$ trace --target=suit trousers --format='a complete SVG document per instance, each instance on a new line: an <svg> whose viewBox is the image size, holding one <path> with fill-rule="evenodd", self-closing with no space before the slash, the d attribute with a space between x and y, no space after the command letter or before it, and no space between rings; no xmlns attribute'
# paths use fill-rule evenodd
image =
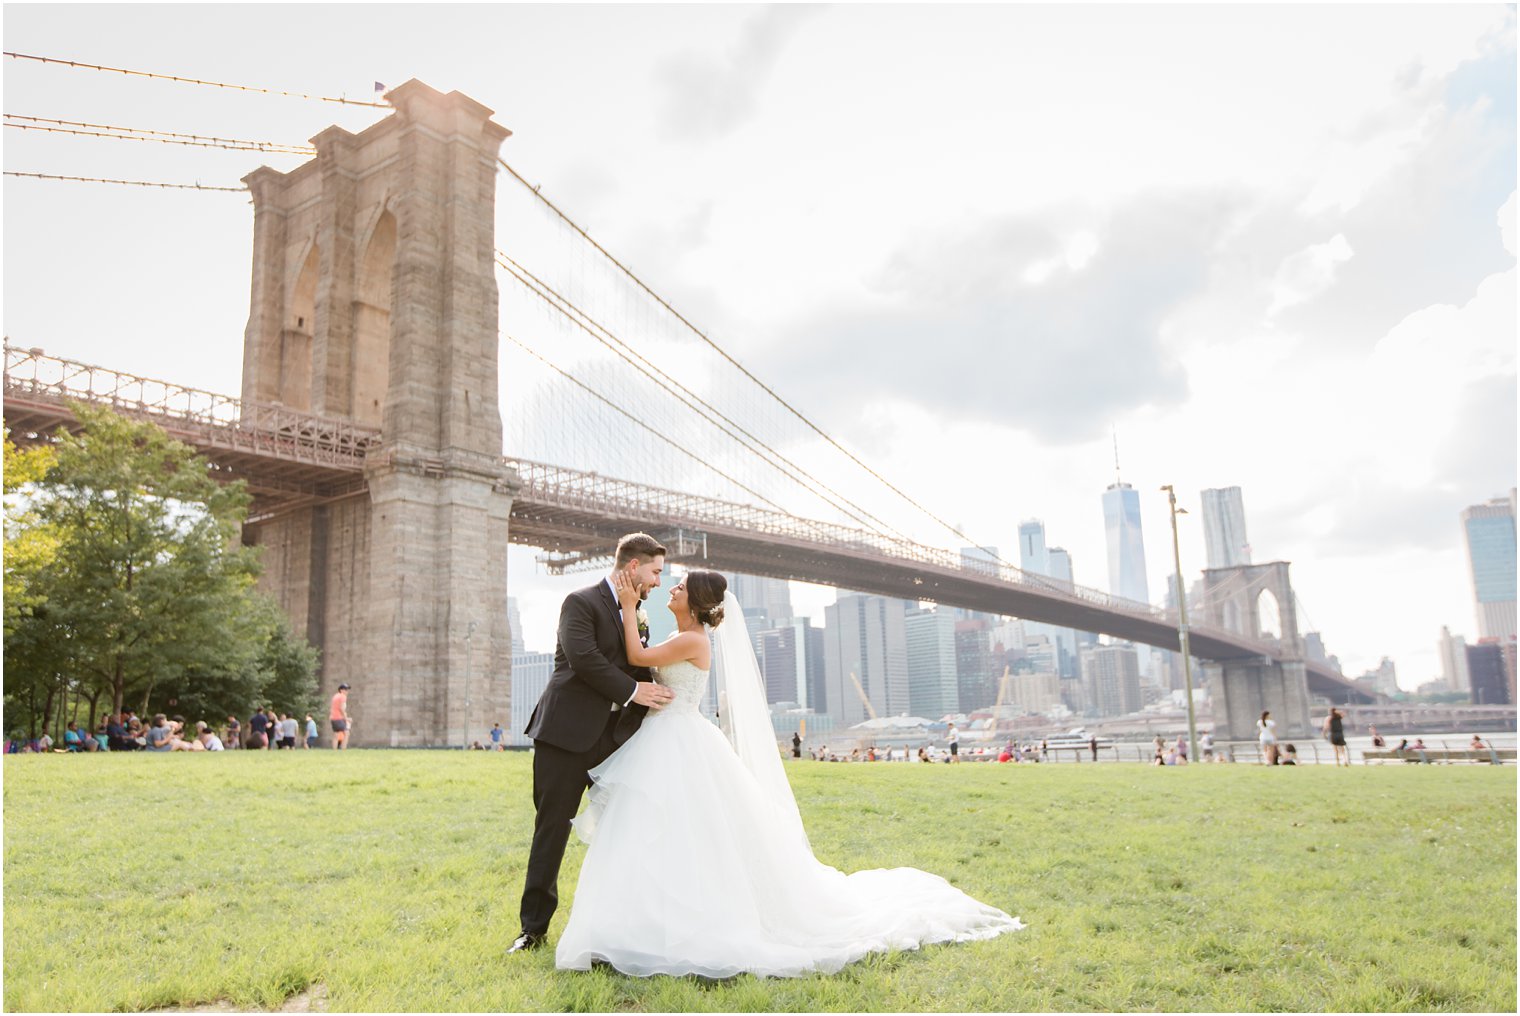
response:
<svg viewBox="0 0 1520 1016"><path fill-rule="evenodd" d="M606 760L616 748L614 731L621 714L609 711L609 717L599 739L589 750L581 752L570 751L539 740L534 740L533 797L536 813L534 832L520 907L521 928L523 932L546 935L558 902L557 881L573 820L586 790L591 786L588 771Z"/></svg>

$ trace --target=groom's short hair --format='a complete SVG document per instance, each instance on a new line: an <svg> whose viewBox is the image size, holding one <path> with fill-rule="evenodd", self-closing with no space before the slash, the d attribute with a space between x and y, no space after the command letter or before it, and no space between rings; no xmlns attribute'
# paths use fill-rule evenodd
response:
<svg viewBox="0 0 1520 1016"><path fill-rule="evenodd" d="M667 549L650 535L641 532L626 535L620 539L616 551L615 566L620 569L636 558L642 561L646 561L658 556L667 556Z"/></svg>

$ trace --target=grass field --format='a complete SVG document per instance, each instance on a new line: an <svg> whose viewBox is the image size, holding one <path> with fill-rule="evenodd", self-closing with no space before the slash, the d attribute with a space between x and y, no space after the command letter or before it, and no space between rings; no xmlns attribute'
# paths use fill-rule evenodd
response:
<svg viewBox="0 0 1520 1016"><path fill-rule="evenodd" d="M221 1002L241 1008L273 1007L310 990L331 1010L751 1011L1306 1010L1515 1010L1516 1000L1516 769L1469 766L1298 767L1200 766L792 765L789 770L818 857L844 870L909 864L941 874L974 896L1023 918L1029 929L996 940L875 957L830 977L719 982L555 971L551 949L508 959L531 826L529 757L519 753L319 752L4 757L4 1000L6 1010L140 1010ZM571 845L553 934L563 928L584 848Z"/></svg>

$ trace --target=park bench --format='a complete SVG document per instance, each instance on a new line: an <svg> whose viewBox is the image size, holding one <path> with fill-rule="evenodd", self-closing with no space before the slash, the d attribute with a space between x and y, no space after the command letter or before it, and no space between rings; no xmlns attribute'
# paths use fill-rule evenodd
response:
<svg viewBox="0 0 1520 1016"><path fill-rule="evenodd" d="M1458 750L1425 748L1423 752L1407 749L1403 751L1392 749L1371 749L1363 751L1364 763L1375 761L1400 761L1416 763L1425 762L1462 762L1493 763L1496 756L1500 762L1516 760L1516 749L1462 749Z"/></svg>

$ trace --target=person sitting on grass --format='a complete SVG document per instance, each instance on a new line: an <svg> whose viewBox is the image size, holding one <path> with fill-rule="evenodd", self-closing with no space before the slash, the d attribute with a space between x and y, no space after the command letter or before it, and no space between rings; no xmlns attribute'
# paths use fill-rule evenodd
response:
<svg viewBox="0 0 1520 1016"><path fill-rule="evenodd" d="M193 736L188 739L185 736L185 720L181 717L177 716L170 720L171 740L171 749L175 751L201 751L205 750L204 746Z"/></svg>
<svg viewBox="0 0 1520 1016"><path fill-rule="evenodd" d="M1298 765L1296 747L1292 742L1284 746L1282 750L1282 758L1279 763L1282 765Z"/></svg>
<svg viewBox="0 0 1520 1016"><path fill-rule="evenodd" d="M225 745L215 731L208 726L203 726L196 738L205 751L225 751Z"/></svg>
<svg viewBox="0 0 1520 1016"><path fill-rule="evenodd" d="M1491 764L1497 765L1501 765L1502 763L1493 747L1491 743L1483 741L1479 735L1474 734L1468 748L1471 751L1487 751L1490 757Z"/></svg>
<svg viewBox="0 0 1520 1016"><path fill-rule="evenodd" d="M76 721L69 721L64 735L65 747L66 752L79 752L83 750L83 740L77 726Z"/></svg>
<svg viewBox="0 0 1520 1016"><path fill-rule="evenodd" d="M146 749L151 752L168 752L173 750L173 731L166 716L157 713L153 718L153 723L146 735L147 742Z"/></svg>

